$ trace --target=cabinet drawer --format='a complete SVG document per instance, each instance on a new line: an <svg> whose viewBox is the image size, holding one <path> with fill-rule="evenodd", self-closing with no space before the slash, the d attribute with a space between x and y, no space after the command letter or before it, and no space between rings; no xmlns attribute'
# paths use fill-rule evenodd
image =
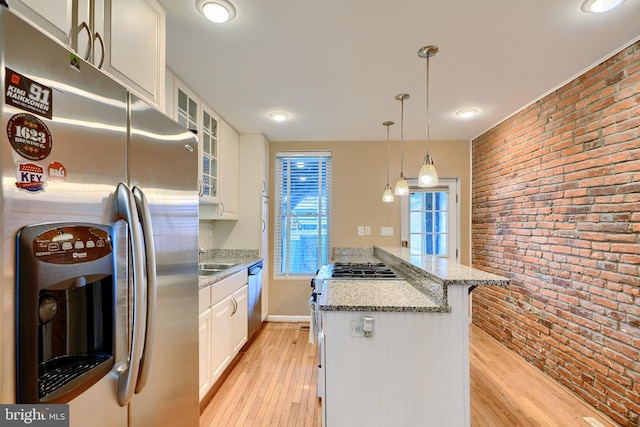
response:
<svg viewBox="0 0 640 427"><path fill-rule="evenodd" d="M211 298L210 305L212 306L233 293L248 283L248 271L245 269L235 274L216 283L211 286Z"/></svg>
<svg viewBox="0 0 640 427"><path fill-rule="evenodd" d="M210 307L211 295L211 287L206 287L204 288L199 290L198 304L199 308L199 313L202 313Z"/></svg>

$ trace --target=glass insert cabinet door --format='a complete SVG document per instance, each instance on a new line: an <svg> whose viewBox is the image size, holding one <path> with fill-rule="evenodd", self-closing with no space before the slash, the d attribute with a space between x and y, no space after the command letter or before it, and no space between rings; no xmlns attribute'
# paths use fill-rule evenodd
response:
<svg viewBox="0 0 640 427"><path fill-rule="evenodd" d="M205 196L218 197L218 120L205 110L203 111L202 141L203 141L201 154L202 158L202 169L203 191Z"/></svg>
<svg viewBox="0 0 640 427"><path fill-rule="evenodd" d="M196 133L198 137L201 160L199 167L199 184L201 197L215 203L218 196L219 170L219 120L216 114L199 100L187 87L182 85L176 79L176 118L179 124Z"/></svg>

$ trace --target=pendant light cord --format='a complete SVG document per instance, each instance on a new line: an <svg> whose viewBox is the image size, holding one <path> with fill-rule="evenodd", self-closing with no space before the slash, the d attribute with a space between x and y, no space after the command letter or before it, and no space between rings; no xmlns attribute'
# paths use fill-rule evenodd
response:
<svg viewBox="0 0 640 427"><path fill-rule="evenodd" d="M390 124L393 122L385 122L384 125L386 126L387 130L387 163L387 181L386 183L388 188L389 185L389 158L390 154L389 141L389 130Z"/></svg>
<svg viewBox="0 0 640 427"><path fill-rule="evenodd" d="M429 103L429 56L427 56L426 61L426 150L428 156L429 154L430 130L430 126Z"/></svg>
<svg viewBox="0 0 640 427"><path fill-rule="evenodd" d="M403 146L404 136L403 138L404 130L404 121L403 117L404 113L404 100L405 98L403 94L400 98L401 104L401 177L404 178L403 167L404 160L403 151Z"/></svg>

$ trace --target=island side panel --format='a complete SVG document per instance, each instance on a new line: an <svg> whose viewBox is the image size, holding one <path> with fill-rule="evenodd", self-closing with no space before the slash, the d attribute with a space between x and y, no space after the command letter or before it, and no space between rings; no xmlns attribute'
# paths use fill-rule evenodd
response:
<svg viewBox="0 0 640 427"><path fill-rule="evenodd" d="M468 321L465 310L460 310L455 313L360 312L322 311L324 333L326 390L323 408L326 426L335 427L361 425L370 427L396 425L442 425L469 426L469 410ZM374 317L374 332L372 338L350 337L350 324L351 320L360 321L364 315Z"/></svg>

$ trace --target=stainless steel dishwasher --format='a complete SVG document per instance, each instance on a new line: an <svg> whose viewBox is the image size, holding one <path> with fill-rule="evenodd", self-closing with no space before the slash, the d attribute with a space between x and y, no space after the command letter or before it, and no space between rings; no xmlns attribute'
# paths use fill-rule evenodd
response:
<svg viewBox="0 0 640 427"><path fill-rule="evenodd" d="M248 272L248 339L249 341L259 329L262 321L262 310L261 306L262 294L262 270L263 264L261 260L259 262L249 267Z"/></svg>

